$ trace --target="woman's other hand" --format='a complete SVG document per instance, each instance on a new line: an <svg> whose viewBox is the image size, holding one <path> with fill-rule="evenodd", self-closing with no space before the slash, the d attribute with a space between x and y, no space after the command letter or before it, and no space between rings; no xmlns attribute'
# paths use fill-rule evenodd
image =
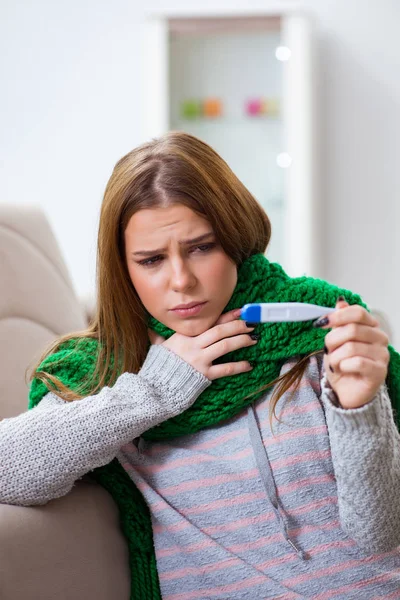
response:
<svg viewBox="0 0 400 600"><path fill-rule="evenodd" d="M325 337L325 349L324 364L328 381L339 399L340 405L344 408L358 408L368 403L373 399L386 378L389 364L388 337L385 332L380 329L378 321L369 312L359 305L349 305L341 296L336 303L336 311L317 321L314 325L332 329Z"/></svg>
<svg viewBox="0 0 400 600"><path fill-rule="evenodd" d="M190 337L176 332L167 340L149 329L149 337L152 344L162 344L186 361L210 380L249 371L253 369L248 361L239 361L216 365L213 365L213 361L228 353L241 348L254 345L258 342L250 337L255 327L248 327L245 321L239 319L241 309L236 309L222 315L213 327L198 336Z"/></svg>

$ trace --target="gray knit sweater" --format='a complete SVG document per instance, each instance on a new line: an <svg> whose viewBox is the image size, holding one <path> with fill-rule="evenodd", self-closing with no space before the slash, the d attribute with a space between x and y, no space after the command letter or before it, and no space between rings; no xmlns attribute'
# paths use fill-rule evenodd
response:
<svg viewBox="0 0 400 600"><path fill-rule="evenodd" d="M25 506L45 503L68 493L76 481L95 468L107 464L116 456L138 484L143 478L145 455L134 455L137 444L131 444L146 430L186 410L211 382L187 363L163 346L152 346L140 372L136 375L124 373L111 388L105 387L98 395L68 404L50 392L34 409L17 417L3 420L0 424L0 502ZM303 444L308 444L314 460L318 453L332 465L333 488L342 530L369 554L393 551L400 543L400 437L394 421L386 387L382 387L373 401L360 409L346 410L335 407L321 365L314 358L302 384L301 393L290 410L297 412L292 424L304 434L306 405L315 401L317 411L307 416L307 426L315 435L305 435ZM253 466L257 465L263 449L253 441L257 434L253 418L242 413L237 420L249 418L249 451L253 456ZM282 475L273 468L270 482L265 483L273 511L274 477L280 477L278 490L285 486L285 467ZM305 476L312 481L320 466L316 463L304 465L306 472L294 471L295 480ZM157 469L157 449L149 450L149 473ZM269 453L269 435L260 424L260 437ZM395 550L397 561L392 568L385 564L385 571L400 572L400 554ZM268 459L263 457L260 472L260 483ZM285 444L276 447L279 456L285 457ZM235 497L244 491L233 488L228 492ZM321 518L326 527L327 512L324 508ZM281 439L293 437L293 427ZM200 476L193 467L190 475L195 479ZM190 439L177 446L190 448ZM283 530L283 525L276 522L278 536ZM294 446L294 455L305 449ZM147 498L151 510L151 489ZM265 493L264 485L260 484L260 494ZM153 527L155 534L157 551L157 527ZM325 426L327 445L322 431ZM252 469L247 464L244 473ZM216 428L205 434L211 436ZM239 593L230 597L241 598ZM257 406L267 401L267 396ZM400 590L400 579L396 584Z"/></svg>

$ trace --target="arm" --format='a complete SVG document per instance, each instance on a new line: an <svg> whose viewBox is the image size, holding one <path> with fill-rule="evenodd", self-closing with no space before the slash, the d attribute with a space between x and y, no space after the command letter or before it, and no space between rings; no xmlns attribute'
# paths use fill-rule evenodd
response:
<svg viewBox="0 0 400 600"><path fill-rule="evenodd" d="M0 423L0 502L9 504L30 505L44 504L52 499L63 496L71 490L75 481L91 470L109 463L115 457L122 446L152 427L186 410L211 383L207 378L171 351L160 345L153 345L150 349L142 368L138 375L127 373L122 374L112 388L104 387L99 394L69 403L64 401L52 393L47 394L37 407L14 418L6 419Z"/></svg>
<svg viewBox="0 0 400 600"><path fill-rule="evenodd" d="M321 381L322 390L321 399L324 405L330 440L333 464L337 482L339 510L342 527L360 546L372 553L388 551L400 545L400 436L394 421L392 409L386 386L382 385L375 397L371 402L359 408L345 409L336 406L336 398L324 374Z"/></svg>

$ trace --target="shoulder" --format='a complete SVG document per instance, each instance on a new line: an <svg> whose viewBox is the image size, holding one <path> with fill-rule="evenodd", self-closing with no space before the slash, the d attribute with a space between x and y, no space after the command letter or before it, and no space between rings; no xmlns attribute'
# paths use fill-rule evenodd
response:
<svg viewBox="0 0 400 600"><path fill-rule="evenodd" d="M99 342L93 338L74 338L61 343L55 351L44 358L35 372L41 371L45 372L57 378L65 385L72 388L81 384L84 379L93 374L95 368L100 347ZM37 405L40 401L49 391L43 382L36 377L32 381L29 393L29 409Z"/></svg>

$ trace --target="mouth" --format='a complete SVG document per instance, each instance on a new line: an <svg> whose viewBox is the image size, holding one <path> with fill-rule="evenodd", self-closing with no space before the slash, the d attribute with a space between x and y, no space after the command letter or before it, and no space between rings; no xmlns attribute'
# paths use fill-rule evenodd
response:
<svg viewBox="0 0 400 600"><path fill-rule="evenodd" d="M200 303L192 303L188 305L184 308L178 308L172 309L172 311L175 315L183 317L192 316L199 314L200 312L207 303L208 302L204 302Z"/></svg>

